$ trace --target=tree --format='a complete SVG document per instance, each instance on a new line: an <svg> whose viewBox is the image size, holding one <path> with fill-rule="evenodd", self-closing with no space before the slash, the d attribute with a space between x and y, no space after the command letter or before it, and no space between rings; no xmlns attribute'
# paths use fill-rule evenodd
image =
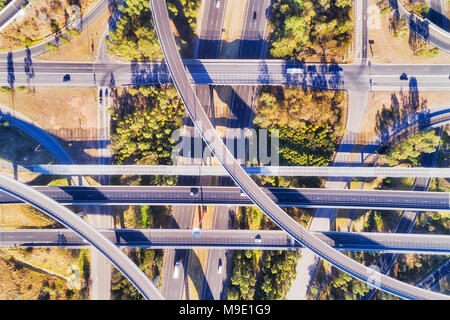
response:
<svg viewBox="0 0 450 320"><path fill-rule="evenodd" d="M440 137L436 135L432 129L428 131L423 131L419 133L409 137L392 148L389 151L382 159L389 165L394 166L402 163L412 165L418 165L419 159L422 153L431 153L435 151L440 142Z"/></svg>

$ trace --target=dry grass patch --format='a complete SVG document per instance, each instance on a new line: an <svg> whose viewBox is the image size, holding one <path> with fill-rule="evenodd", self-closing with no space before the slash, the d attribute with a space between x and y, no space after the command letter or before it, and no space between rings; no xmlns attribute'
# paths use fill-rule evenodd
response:
<svg viewBox="0 0 450 320"><path fill-rule="evenodd" d="M387 126L396 119L389 116L389 112L393 110L396 106L398 104L400 112L404 112L409 108L420 110L429 108L436 106L449 104L450 100L450 93L438 92L420 92L418 97L419 101L419 106L411 106L409 103L409 92L372 92L369 96L369 102L362 122L360 131L356 140L356 144L366 144L376 137L380 129Z"/></svg>
<svg viewBox="0 0 450 320"><path fill-rule="evenodd" d="M24 15L19 17L12 23L0 32L0 50L7 51L15 50L38 44L66 25L68 15L67 11L70 1L66 0L29 0L30 4L24 9ZM79 0L82 14L86 14L91 7L100 0Z"/></svg>
<svg viewBox="0 0 450 320"><path fill-rule="evenodd" d="M14 110L28 118L35 124L49 133L62 140L63 145L77 162L80 163L91 161L90 158L84 151L97 147L98 110L97 103L97 90L94 88L57 88L37 88L32 92L15 92L13 95L4 93L0 93L0 104L4 105Z"/></svg>
<svg viewBox="0 0 450 320"><path fill-rule="evenodd" d="M35 60L52 61L88 61L92 62L96 61L99 51L99 47L104 31L108 26L110 15L109 11L105 10L99 18L87 28L81 32L78 37L71 39L70 43L59 46L59 50L56 52L52 52L48 51L36 57Z"/></svg>
<svg viewBox="0 0 450 320"><path fill-rule="evenodd" d="M8 205L4 205L0 206L0 230L11 230L31 228L44 228L53 225L55 221L41 213L37 213L33 208L27 205L12 204Z"/></svg>

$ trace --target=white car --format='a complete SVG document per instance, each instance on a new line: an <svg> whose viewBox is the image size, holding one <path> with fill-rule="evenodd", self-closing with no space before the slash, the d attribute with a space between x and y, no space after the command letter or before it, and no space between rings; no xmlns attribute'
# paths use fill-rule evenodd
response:
<svg viewBox="0 0 450 320"><path fill-rule="evenodd" d="M221 274L222 272L222 259L219 259L218 264L218 274Z"/></svg>
<svg viewBox="0 0 450 320"><path fill-rule="evenodd" d="M179 277L180 261L179 259L175 264L173 276L174 279L177 279Z"/></svg>
<svg viewBox="0 0 450 320"><path fill-rule="evenodd" d="M220 0L216 0L216 8L220 8Z"/></svg>

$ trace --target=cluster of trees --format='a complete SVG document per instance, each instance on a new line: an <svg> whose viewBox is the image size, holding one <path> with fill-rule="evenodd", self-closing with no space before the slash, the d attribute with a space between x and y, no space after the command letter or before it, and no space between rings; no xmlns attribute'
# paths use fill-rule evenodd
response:
<svg viewBox="0 0 450 320"><path fill-rule="evenodd" d="M150 7L150 2L146 0L126 0L117 6L121 18L116 23L115 29L110 31L106 40L107 46L107 53L111 55L115 55L131 61L141 61L162 59L162 53L157 36L156 31L153 27L153 20Z"/></svg>
<svg viewBox="0 0 450 320"><path fill-rule="evenodd" d="M306 57L325 56L338 57L340 58L344 56L347 48L351 42L353 27L353 20L351 14L351 0L276 0L273 4L271 17L270 21L273 32L271 36L272 44L270 52L273 57L282 58L289 58L294 57L300 60Z"/></svg>
<svg viewBox="0 0 450 320"><path fill-rule="evenodd" d="M354 278L346 273L334 269L335 272L337 272L337 276L331 282L331 289L330 291L331 295L337 299L355 300L357 296L363 296L370 291L368 286L364 283Z"/></svg>
<svg viewBox="0 0 450 320"><path fill-rule="evenodd" d="M123 100L128 103L114 109L112 117L113 121L113 134L111 138L111 142L115 163L120 164L165 165L172 164L170 156L173 147L177 141L173 141L171 138L173 131L181 127L184 113L184 107L174 87L151 86L139 89L134 89L124 90L121 96L117 98L119 105Z"/></svg>
<svg viewBox="0 0 450 320"><path fill-rule="evenodd" d="M182 58L193 58L193 52L196 35L197 25L197 16L201 1L195 0L168 0L167 4L169 15L172 20L177 31L176 39L181 51Z"/></svg>
<svg viewBox="0 0 450 320"><path fill-rule="evenodd" d="M258 258L260 255L258 251L254 250L239 251L235 250L232 257L233 265L230 280L231 283L227 291L227 298L230 300L254 300L255 286L257 280Z"/></svg>
<svg viewBox="0 0 450 320"><path fill-rule="evenodd" d="M432 255L419 255L421 254L410 255L400 254L392 270L394 277L404 282L413 283L421 280L425 276L443 263L448 259L448 256Z"/></svg>
<svg viewBox="0 0 450 320"><path fill-rule="evenodd" d="M390 166L395 166L400 164L404 164L412 166L418 166L420 156L424 153L431 153L435 152L436 148L439 144L441 140L439 136L438 137L432 129L427 131L422 131L416 134L409 137L405 140L396 145L389 150L387 154L383 156L383 161Z"/></svg>
<svg viewBox="0 0 450 320"><path fill-rule="evenodd" d="M171 136L173 131L180 128L183 122L184 106L179 98L176 89L172 86L149 86L124 89L119 96L115 90L114 108L112 110L112 130L111 143L115 164L144 164L165 165L172 164L170 156L173 147L177 141L172 141ZM132 216L127 219L132 225L127 227L138 228L160 228L166 226L171 213L170 209L166 207L132 206L126 213ZM129 256L146 274L151 279L156 279L162 272L164 258L162 250L137 249L128 251ZM112 289L114 299L142 299L141 295L129 281L116 269L113 274ZM178 177L168 176L156 176L146 177L129 177L129 183L145 185L151 184L168 185L175 185Z"/></svg>
<svg viewBox="0 0 450 320"><path fill-rule="evenodd" d="M253 122L256 127L279 130L280 144L280 154L285 163L296 165L312 165L323 166L327 165L335 149L338 139L341 134L341 129L340 125L342 109L345 99L344 93L340 91L327 91L305 88L301 89L288 87L284 89L268 87L263 89L263 91L258 101L258 108Z"/></svg>
<svg viewBox="0 0 450 320"><path fill-rule="evenodd" d="M118 6L120 17L116 24L115 29L110 32L106 41L108 54L117 56L130 61L140 61L157 60L163 57L156 31L153 26L154 24L151 12L150 2L146 0L126 0ZM177 39L182 51L191 48L195 38L196 22L197 12L201 1L189 0L169 0L167 4L170 17L173 21L178 34Z"/></svg>
<svg viewBox="0 0 450 320"><path fill-rule="evenodd" d="M300 256L298 252L294 251L264 251L261 260L261 276L258 283L255 297L260 300L275 300L284 299L291 286L292 281L296 279L296 268L298 260Z"/></svg>
<svg viewBox="0 0 450 320"><path fill-rule="evenodd" d="M450 214L445 214L438 212L432 213L423 213L419 215L418 221L415 232L422 233L426 233L428 232L442 234L450 234Z"/></svg>

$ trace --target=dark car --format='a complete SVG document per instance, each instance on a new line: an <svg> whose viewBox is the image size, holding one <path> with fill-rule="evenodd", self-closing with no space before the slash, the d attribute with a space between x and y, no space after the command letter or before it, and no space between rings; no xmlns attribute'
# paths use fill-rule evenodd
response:
<svg viewBox="0 0 450 320"><path fill-rule="evenodd" d="M99 103L102 104L103 100L103 92L101 88L99 91Z"/></svg>
<svg viewBox="0 0 450 320"><path fill-rule="evenodd" d="M253 22L255 22L257 18L257 14L255 10L253 13Z"/></svg>
<svg viewBox="0 0 450 320"><path fill-rule="evenodd" d="M190 193L191 196L198 196L199 194L199 189L197 188L191 188Z"/></svg>
<svg viewBox="0 0 450 320"><path fill-rule="evenodd" d="M63 78L63 82L70 82L71 80L70 74L65 74Z"/></svg>
<svg viewBox="0 0 450 320"><path fill-rule="evenodd" d="M408 80L408 77L406 73L402 73L400 77L400 80Z"/></svg>

